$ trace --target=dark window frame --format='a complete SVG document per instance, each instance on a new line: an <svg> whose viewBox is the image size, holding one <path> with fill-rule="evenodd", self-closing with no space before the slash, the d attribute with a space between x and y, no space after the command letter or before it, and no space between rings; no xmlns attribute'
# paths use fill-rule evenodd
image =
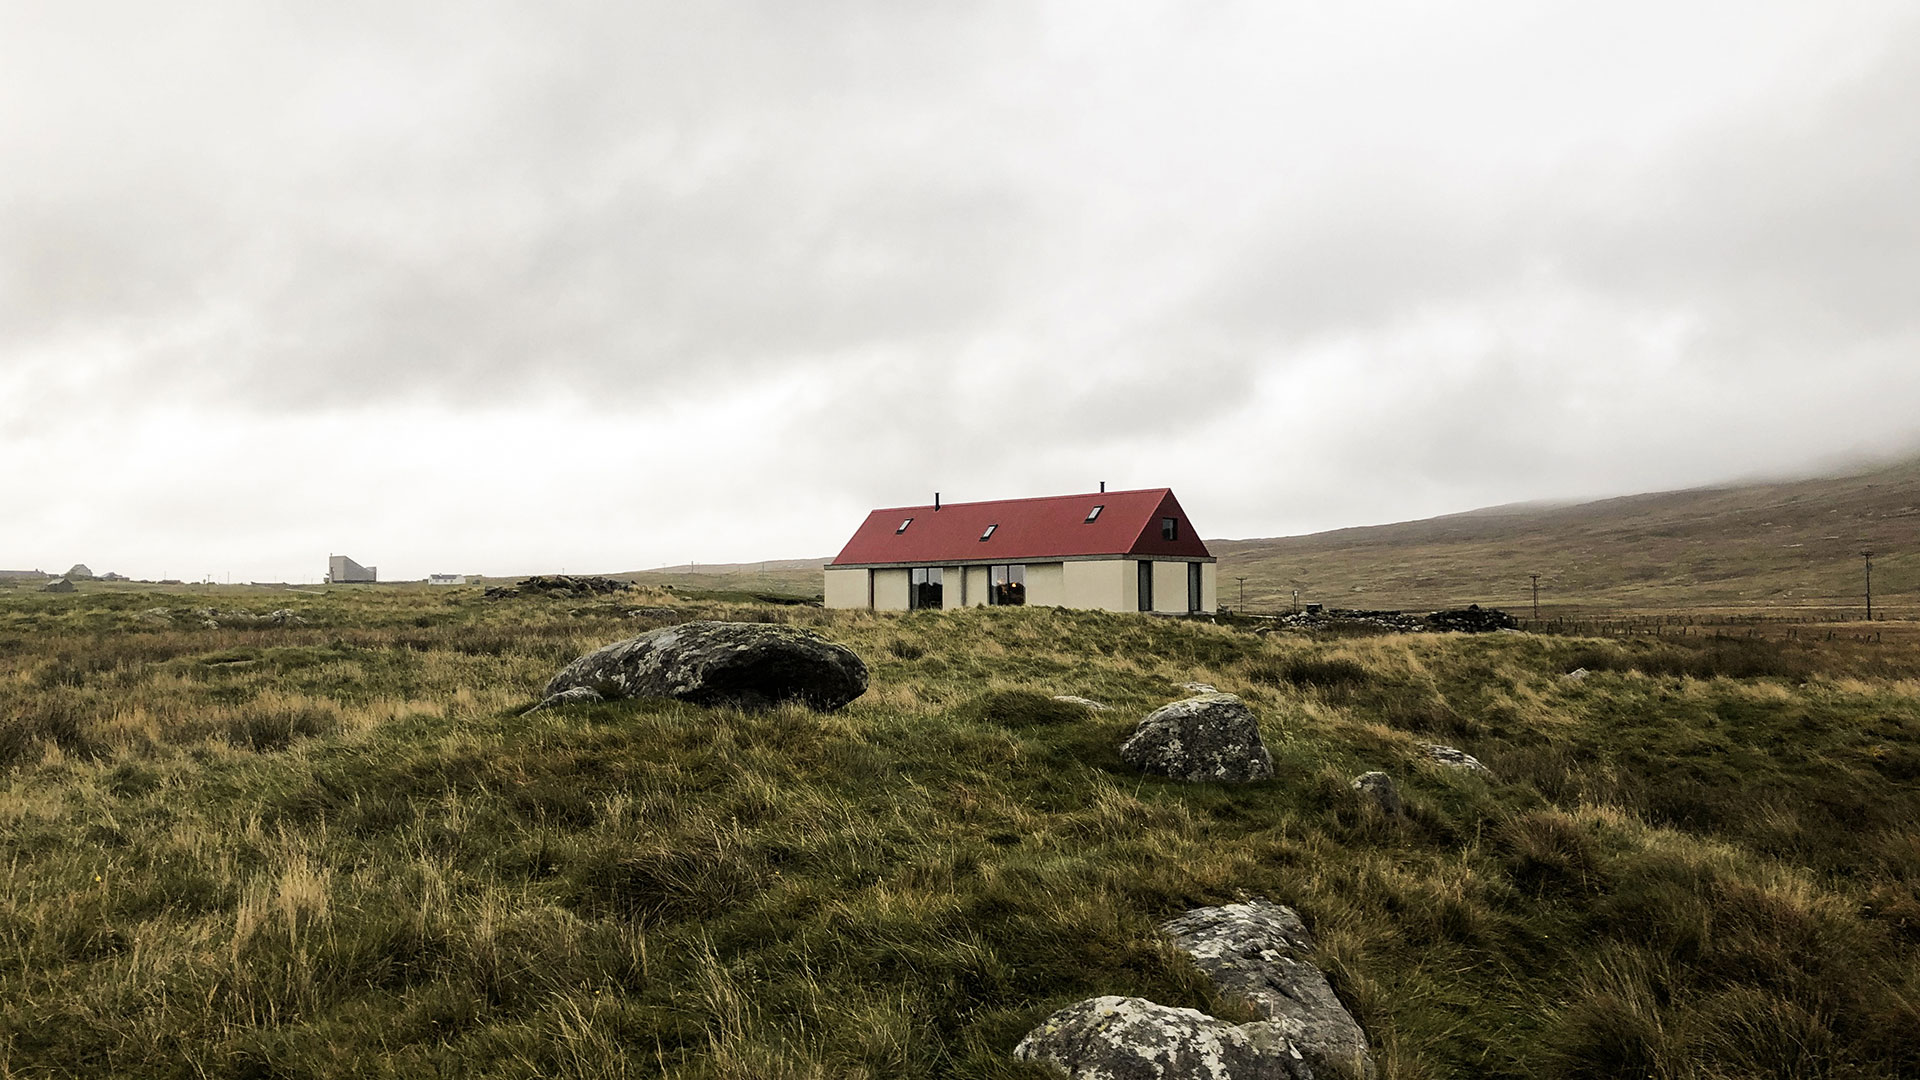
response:
<svg viewBox="0 0 1920 1080"><path fill-rule="evenodd" d="M1172 542L1179 540L1179 519L1174 517L1163 517L1161 521L1162 541Z"/></svg>
<svg viewBox="0 0 1920 1080"><path fill-rule="evenodd" d="M909 610L936 610L944 607L943 567L909 567Z"/></svg>

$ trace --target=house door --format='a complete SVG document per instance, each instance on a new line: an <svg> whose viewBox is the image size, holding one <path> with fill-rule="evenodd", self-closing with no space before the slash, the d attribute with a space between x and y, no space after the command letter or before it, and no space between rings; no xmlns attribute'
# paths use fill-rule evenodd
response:
<svg viewBox="0 0 1920 1080"><path fill-rule="evenodd" d="M1200 562L1188 563L1188 612L1197 613L1202 610L1202 571Z"/></svg>
<svg viewBox="0 0 1920 1080"><path fill-rule="evenodd" d="M1149 612L1154 611L1153 592L1153 563L1143 560L1138 563L1138 610Z"/></svg>

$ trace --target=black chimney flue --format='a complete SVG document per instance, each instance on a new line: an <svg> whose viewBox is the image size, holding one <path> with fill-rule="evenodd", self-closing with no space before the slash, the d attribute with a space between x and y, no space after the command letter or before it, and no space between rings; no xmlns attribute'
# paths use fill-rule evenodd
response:
<svg viewBox="0 0 1920 1080"><path fill-rule="evenodd" d="M940 493L936 491L933 508L936 513L940 510Z"/></svg>
<svg viewBox="0 0 1920 1080"><path fill-rule="evenodd" d="M1106 489L1106 483L1103 479L1099 484L1099 489L1101 493L1105 493Z"/></svg>

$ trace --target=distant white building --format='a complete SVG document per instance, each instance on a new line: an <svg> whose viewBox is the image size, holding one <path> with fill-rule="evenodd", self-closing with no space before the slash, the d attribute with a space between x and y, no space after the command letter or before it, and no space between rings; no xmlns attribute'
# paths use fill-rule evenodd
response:
<svg viewBox="0 0 1920 1080"><path fill-rule="evenodd" d="M329 571L327 577L328 583L371 583L377 581L377 567L363 567L350 558L342 555L331 555L329 561Z"/></svg>
<svg viewBox="0 0 1920 1080"><path fill-rule="evenodd" d="M432 586L454 586L470 584L471 576L463 574L430 574L427 583Z"/></svg>

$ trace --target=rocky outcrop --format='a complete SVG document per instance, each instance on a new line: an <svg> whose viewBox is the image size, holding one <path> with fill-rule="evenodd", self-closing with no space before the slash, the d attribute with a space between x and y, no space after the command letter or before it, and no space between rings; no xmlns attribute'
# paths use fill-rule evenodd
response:
<svg viewBox="0 0 1920 1080"><path fill-rule="evenodd" d="M1241 700L1232 694L1204 693L1165 706L1143 718L1119 749L1122 759L1143 771L1184 781L1241 783L1272 777L1271 757L1261 738L1256 718Z"/></svg>
<svg viewBox="0 0 1920 1080"><path fill-rule="evenodd" d="M1456 769L1491 779L1492 772L1474 757L1453 747L1436 744L1427 744L1425 749L1430 759L1444 767Z"/></svg>
<svg viewBox="0 0 1920 1080"><path fill-rule="evenodd" d="M658 629L602 648L574 660L546 685L544 699L576 687L588 687L606 698L665 697L701 704L761 708L795 700L818 710L837 709L866 691L868 669L855 653L808 630L777 624L698 621Z"/></svg>
<svg viewBox="0 0 1920 1080"><path fill-rule="evenodd" d="M1013 1049L1016 1059L1053 1064L1075 1080L1306 1080L1313 1076L1275 1023L1232 1025L1192 1009L1171 1008L1138 998L1110 996L1084 1000L1053 1013Z"/></svg>
<svg viewBox="0 0 1920 1080"><path fill-rule="evenodd" d="M1393 778L1385 772L1376 770L1364 773L1354 779L1351 786L1365 800L1387 815L1394 816L1401 812L1402 802Z"/></svg>
<svg viewBox="0 0 1920 1080"><path fill-rule="evenodd" d="M561 599L587 598L623 592L635 588L631 583L605 577L566 575L535 575L510 585L488 587L482 595L487 599L498 599L526 596L543 596Z"/></svg>
<svg viewBox="0 0 1920 1080"><path fill-rule="evenodd" d="M1483 633L1509 629L1517 629L1518 623L1513 617L1497 609L1482 609L1475 603L1466 608L1433 612L1426 616L1426 622L1431 629L1439 631L1454 631L1472 633Z"/></svg>
<svg viewBox="0 0 1920 1080"><path fill-rule="evenodd" d="M1474 633L1516 629L1518 624L1513 617L1497 609L1482 609L1478 605L1417 615L1395 610L1325 609L1310 604L1308 610L1275 616L1251 616L1269 625L1255 629L1258 634L1277 628L1312 630L1367 628L1393 632L1454 631Z"/></svg>
<svg viewBox="0 0 1920 1080"><path fill-rule="evenodd" d="M1311 960L1315 945L1312 935L1292 909L1262 900L1194 910L1161 926L1161 931L1224 991L1247 998L1265 1019L1276 1024L1312 1070L1304 1075L1323 1077L1372 1076L1373 1068L1364 1033Z"/></svg>

